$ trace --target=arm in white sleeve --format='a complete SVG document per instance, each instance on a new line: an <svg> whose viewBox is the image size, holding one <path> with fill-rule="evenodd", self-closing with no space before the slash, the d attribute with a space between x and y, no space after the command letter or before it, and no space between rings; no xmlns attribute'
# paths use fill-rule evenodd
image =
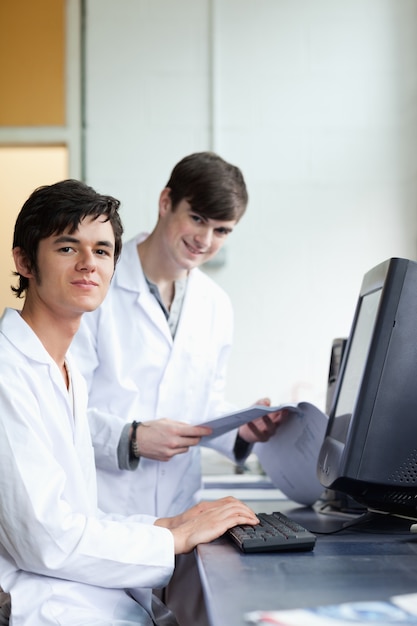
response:
<svg viewBox="0 0 417 626"><path fill-rule="evenodd" d="M45 382L44 369L38 379L30 367L21 372L11 365L8 372L3 363L0 380L0 518L0 544L2 552L19 569L38 574L110 588L145 587L163 586L172 574L174 563L174 541L170 530L152 525L155 518L147 516L132 516L127 518L99 513L96 507L96 488L94 462L87 425L81 416L73 420L69 411L62 411L64 394L55 394L54 386Z"/></svg>
<svg viewBox="0 0 417 626"><path fill-rule="evenodd" d="M78 367L86 381L89 392L89 400L88 417L94 449L96 468L108 470L134 470L138 467L139 459L129 459L129 439L128 435L131 425L131 421L122 416L104 410L96 406L94 400L100 384L97 379L100 360L99 353L99 345L101 341L105 341L105 337L100 336L100 310L84 315L79 329L71 345L70 352Z"/></svg>

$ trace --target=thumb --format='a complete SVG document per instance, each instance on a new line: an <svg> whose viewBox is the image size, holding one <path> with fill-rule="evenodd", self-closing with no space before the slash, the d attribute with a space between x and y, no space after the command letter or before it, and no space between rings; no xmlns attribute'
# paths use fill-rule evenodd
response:
<svg viewBox="0 0 417 626"><path fill-rule="evenodd" d="M266 397L258 400L255 404L260 405L266 406L270 406L271 405L271 401L270 398Z"/></svg>

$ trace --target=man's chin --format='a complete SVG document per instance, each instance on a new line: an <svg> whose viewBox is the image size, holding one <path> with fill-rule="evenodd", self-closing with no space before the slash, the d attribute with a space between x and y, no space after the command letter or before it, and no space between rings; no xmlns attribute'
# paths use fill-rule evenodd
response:
<svg viewBox="0 0 417 626"><path fill-rule="evenodd" d="M102 303L104 299L105 298L102 299L89 302L84 302L80 308L80 313L82 314L92 312L96 310Z"/></svg>
<svg viewBox="0 0 417 626"><path fill-rule="evenodd" d="M187 259L184 264L184 269L186 269L189 271L194 268L200 267L209 261L214 255L209 256L205 255L194 255L194 257L192 258Z"/></svg>

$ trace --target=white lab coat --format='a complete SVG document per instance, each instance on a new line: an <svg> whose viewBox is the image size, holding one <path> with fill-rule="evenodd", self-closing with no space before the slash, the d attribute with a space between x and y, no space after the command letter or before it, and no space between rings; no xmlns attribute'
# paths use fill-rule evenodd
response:
<svg viewBox="0 0 417 626"><path fill-rule="evenodd" d="M170 531L153 525L154 518L144 515L128 518L99 512L96 506L96 483L94 459L86 414L86 384L69 361L74 401L73 409L61 373L37 337L16 311L7 309L0 323L0 585L12 594L12 626L59 626L127 624L129 616L138 624L150 624L149 615L125 592L126 588L141 588L131 592L149 608L150 588L164 586L172 574L174 563L173 537Z"/></svg>
<svg viewBox="0 0 417 626"><path fill-rule="evenodd" d="M125 244L109 293L99 310L84 315L80 330L70 348L89 384L89 417L94 445L98 478L99 504L105 510L117 510L125 514L143 512L161 516L170 516L182 512L194 503L195 496L201 485L200 449L196 446L164 463L142 458L136 471L119 470L117 459L117 447L123 426L135 419L141 421L165 418L196 424L234 408L224 400L225 372L232 341L233 315L230 300L223 290L197 268L190 272L178 328L173 341L164 313L148 288L137 252L137 244L147 235L141 235ZM233 431L209 444L231 458L237 431Z"/></svg>

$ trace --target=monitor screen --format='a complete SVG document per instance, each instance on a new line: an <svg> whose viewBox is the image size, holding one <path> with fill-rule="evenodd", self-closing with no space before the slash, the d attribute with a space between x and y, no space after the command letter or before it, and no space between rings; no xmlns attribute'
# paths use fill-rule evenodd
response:
<svg viewBox="0 0 417 626"><path fill-rule="evenodd" d="M337 401L336 413L348 414L352 414L363 371L366 358L378 308L381 291L380 289L365 296L360 303L360 309L355 331L350 348L350 357L346 364L344 379L344 384L341 386Z"/></svg>
<svg viewBox="0 0 417 626"><path fill-rule="evenodd" d="M390 259L367 272L363 280L351 329L337 380L326 433L318 460L318 476L324 487L345 493L370 509L417 518L417 263L403 259Z"/></svg>

